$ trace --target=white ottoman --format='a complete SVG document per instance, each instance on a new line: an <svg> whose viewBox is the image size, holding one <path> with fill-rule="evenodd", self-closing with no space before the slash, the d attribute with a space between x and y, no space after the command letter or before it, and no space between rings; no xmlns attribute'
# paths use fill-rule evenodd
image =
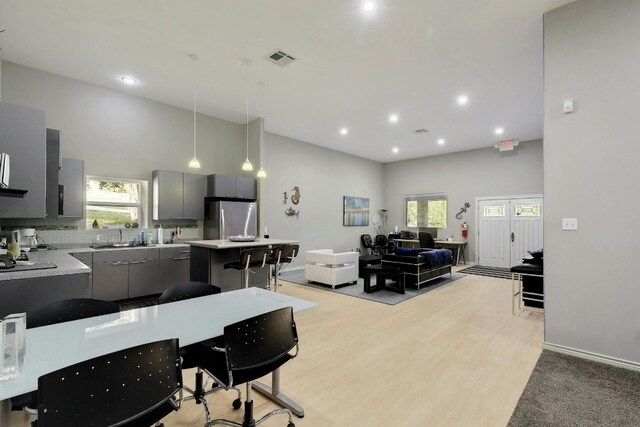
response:
<svg viewBox="0 0 640 427"><path fill-rule="evenodd" d="M305 280L331 285L334 290L336 285L352 282L357 284L358 276L358 266L359 254L356 252L349 252L335 253L330 249L323 249L319 250L305 251Z"/></svg>

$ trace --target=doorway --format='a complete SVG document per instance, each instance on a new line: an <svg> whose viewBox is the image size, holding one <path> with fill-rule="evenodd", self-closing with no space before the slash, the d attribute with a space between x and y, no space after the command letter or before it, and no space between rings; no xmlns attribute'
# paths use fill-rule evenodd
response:
<svg viewBox="0 0 640 427"><path fill-rule="evenodd" d="M512 197L490 198L482 198L476 199L478 208L477 213L478 235L477 244L478 264L484 266L508 268L521 263L522 258L528 255L527 251L543 248L543 196L514 196Z"/></svg>

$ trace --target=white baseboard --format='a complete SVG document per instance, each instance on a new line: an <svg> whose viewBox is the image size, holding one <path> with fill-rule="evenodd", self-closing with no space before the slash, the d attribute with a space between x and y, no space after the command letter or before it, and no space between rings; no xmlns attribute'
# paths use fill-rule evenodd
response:
<svg viewBox="0 0 640 427"><path fill-rule="evenodd" d="M640 363L634 362L586 351L551 343L544 342L541 348L548 350L589 360L636 371L640 371Z"/></svg>

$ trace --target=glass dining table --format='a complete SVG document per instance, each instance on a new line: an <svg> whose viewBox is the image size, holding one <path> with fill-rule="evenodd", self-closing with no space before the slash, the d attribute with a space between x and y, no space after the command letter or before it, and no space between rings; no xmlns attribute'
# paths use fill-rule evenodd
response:
<svg viewBox="0 0 640 427"><path fill-rule="evenodd" d="M10 398L36 390L39 376L79 362L141 344L171 338L178 338L180 346L184 346L222 335L225 326L254 316L281 308L291 306L295 313L315 307L315 303L258 288L250 288L170 303L123 311L119 313L67 322L26 330L26 350L22 373L15 379L0 382L0 426L8 425ZM293 406L292 411L300 417L304 415L304 409L280 392L279 372L273 372L271 387L257 383L256 390L285 407Z"/></svg>

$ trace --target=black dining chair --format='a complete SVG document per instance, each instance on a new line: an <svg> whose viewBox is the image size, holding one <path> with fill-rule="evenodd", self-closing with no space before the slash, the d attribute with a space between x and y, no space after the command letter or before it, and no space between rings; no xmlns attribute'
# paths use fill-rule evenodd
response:
<svg viewBox="0 0 640 427"><path fill-rule="evenodd" d="M72 321L86 318L117 313L121 310L119 304L113 302L89 298L80 298L76 299L70 299L53 302L37 309L33 312L27 313L27 329L35 328L49 325ZM10 399L11 403L11 407L13 411L24 411L30 414L35 415L37 411L38 402L37 397L37 391L16 396Z"/></svg>
<svg viewBox="0 0 640 427"><path fill-rule="evenodd" d="M284 267L292 262L299 252L299 245L293 244L283 245L276 246L272 249L271 256L266 260L271 269L268 285L268 289L271 290L271 275L274 279L273 291L277 292L279 275Z"/></svg>
<svg viewBox="0 0 640 427"><path fill-rule="evenodd" d="M267 259L271 254L271 249L263 247L255 248L242 250L240 253L240 260L224 264L223 269L233 269L241 271L242 277L243 288L248 288L250 268L261 268L265 267Z"/></svg>
<svg viewBox="0 0 640 427"><path fill-rule="evenodd" d="M205 411L206 420L210 422L210 412L206 396L224 389L215 382L210 390L206 390L209 379L204 380L204 373L201 367L202 361L212 356L202 349L218 346L224 346L223 337L216 337L199 344L203 345L188 345L180 349L180 354L182 358L182 368L187 369L196 368L195 381L195 385L193 390L186 386L182 387L190 395L184 398L185 401L194 400L196 404L202 404ZM174 285L165 290L158 298L158 304L164 304L217 294L222 291L219 287L202 282L190 282ZM233 387L237 394L237 398L233 401L232 406L235 409L239 409L242 404L241 398L242 396L239 388Z"/></svg>
<svg viewBox="0 0 640 427"><path fill-rule="evenodd" d="M290 360L296 357L299 349L297 332L292 307L285 307L229 325L224 328L224 347L217 347L212 349L218 356L214 359L210 359L205 369L213 377L225 388L246 384L246 395L244 416L242 423L224 419L216 419L207 423L205 427L218 424L241 427L253 427L277 414L287 414L289 418L288 427L295 427L292 418L292 412L288 409L275 409L255 421L253 417L252 382L257 379L274 371ZM289 353L295 348L295 353Z"/></svg>
<svg viewBox="0 0 640 427"><path fill-rule="evenodd" d="M180 408L182 397L182 375L178 339L168 339L129 348L77 363L42 376L38 380L38 419L31 425L35 427L70 427L74 426L119 427L133 427L150 426Z"/></svg>

